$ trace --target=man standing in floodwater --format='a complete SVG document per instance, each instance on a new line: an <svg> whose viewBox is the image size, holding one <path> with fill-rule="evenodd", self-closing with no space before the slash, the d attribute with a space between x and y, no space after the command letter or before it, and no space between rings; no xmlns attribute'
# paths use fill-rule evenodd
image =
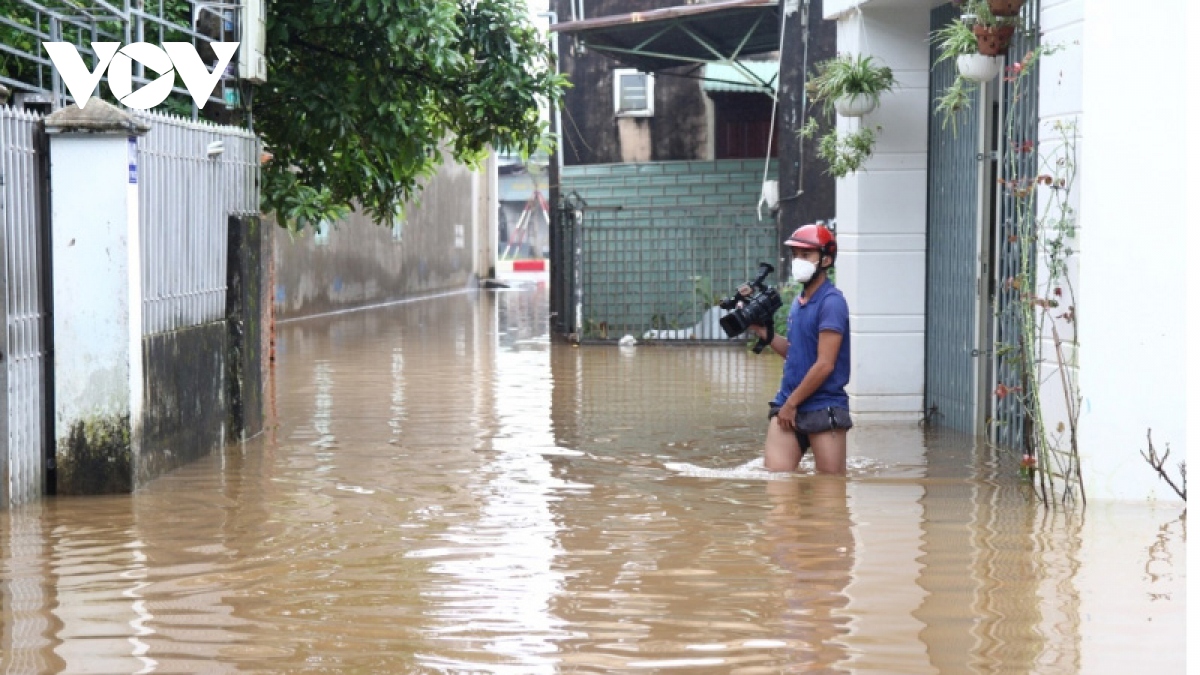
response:
<svg viewBox="0 0 1200 675"><path fill-rule="evenodd" d="M794 471L806 450L812 447L817 473L846 474L846 432L853 426L845 388L850 376L850 341L848 305L841 291L828 280L828 271L835 263L837 247L833 234L823 225L809 224L796 229L785 243L792 254L791 269L792 279L804 285L789 309L786 337L776 335L769 346L785 360L780 389L771 404L764 454L764 467L771 471ZM752 324L748 329L765 341L766 327Z"/></svg>

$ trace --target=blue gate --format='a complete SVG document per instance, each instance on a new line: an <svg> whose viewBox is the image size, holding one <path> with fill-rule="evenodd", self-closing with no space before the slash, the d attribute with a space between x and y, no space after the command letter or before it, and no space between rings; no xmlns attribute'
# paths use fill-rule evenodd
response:
<svg viewBox="0 0 1200 675"><path fill-rule="evenodd" d="M1021 267L1021 251L1017 244L1016 204L1012 195L1002 194L999 199L999 215L996 240L996 276L994 302L993 344L997 346L992 364L995 382L1029 388L1021 381L1021 369L1018 362L1019 355L1001 346L1021 348L1019 326L1014 304L1020 300L1022 292L1004 283L1006 279L1017 276ZM1006 133L1005 148L1037 147L1039 118L1038 63L1035 59L1031 66L1034 70L1020 80L1003 82L1004 120L1011 120L1012 124L1002 130ZM1025 427L1028 420L1023 407L1021 396L992 397L991 440L999 446L1017 449L1023 448L1027 437ZM1021 29L1016 32L1009 50L1009 64L1021 61L1025 54L1039 45L1040 0L1028 0L1023 8ZM1037 175L1037 152L1016 152L1013 156L1014 162L1004 161L1002 178L1010 182L1022 175ZM1036 264L1029 260L1030 268L1036 270Z"/></svg>
<svg viewBox="0 0 1200 675"><path fill-rule="evenodd" d="M930 114L929 139L928 212L926 300L926 378L925 405L927 418L931 423L971 433L978 431L978 394L979 254L981 143L980 89L974 88L970 108L947 125L938 114ZM932 68L930 80L930 107L957 78L956 62L946 59ZM960 12L949 4L932 11L931 27L935 30L950 23ZM931 62L938 57L937 48L931 47Z"/></svg>

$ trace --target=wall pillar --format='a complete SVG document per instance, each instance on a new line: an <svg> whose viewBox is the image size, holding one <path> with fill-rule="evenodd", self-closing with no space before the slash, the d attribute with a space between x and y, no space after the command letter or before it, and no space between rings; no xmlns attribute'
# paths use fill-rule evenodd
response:
<svg viewBox="0 0 1200 675"><path fill-rule="evenodd" d="M227 347L225 357L225 395L226 399L225 442L240 442L256 436L263 431L264 357L270 353L264 349L263 333L270 330L271 304L264 291L269 275L269 259L265 260L271 249L269 227L274 227L273 223L264 223L259 217L229 216L228 221L229 233L228 243L226 313Z"/></svg>
<svg viewBox="0 0 1200 675"><path fill-rule="evenodd" d="M129 492L135 487L134 469L139 451L144 384L142 358L142 303L136 138L149 128L114 106L93 98L83 110L71 105L47 117L45 125L50 138L51 242L55 416L54 422L56 489L58 494L87 494Z"/></svg>
<svg viewBox="0 0 1200 675"><path fill-rule="evenodd" d="M848 133L862 125L881 126L874 154L863 170L836 181L838 254L836 281L846 296L851 310L852 376L847 388L853 412L859 420L915 420L922 414L924 399L925 303L929 50L929 13L908 7L845 7L845 3L828 3L826 18L838 18L838 52L871 54L893 69L898 85L882 97L880 107L862 119L838 118L839 132Z"/></svg>

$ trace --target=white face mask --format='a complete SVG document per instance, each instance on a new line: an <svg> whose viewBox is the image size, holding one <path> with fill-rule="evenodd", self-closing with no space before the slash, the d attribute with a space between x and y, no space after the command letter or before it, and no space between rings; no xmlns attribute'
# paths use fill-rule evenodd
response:
<svg viewBox="0 0 1200 675"><path fill-rule="evenodd" d="M792 260L791 265L791 273L794 280L801 283L806 283L813 277L816 272L816 265L810 261L798 258Z"/></svg>

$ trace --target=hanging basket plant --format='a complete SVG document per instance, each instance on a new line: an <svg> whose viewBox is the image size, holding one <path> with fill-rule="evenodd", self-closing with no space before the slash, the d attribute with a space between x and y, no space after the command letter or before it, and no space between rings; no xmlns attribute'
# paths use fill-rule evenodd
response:
<svg viewBox="0 0 1200 675"><path fill-rule="evenodd" d="M976 38L978 47L978 53L987 56L997 56L1006 52L1015 32L1015 26L1007 24L990 24L976 23L972 29Z"/></svg>
<svg viewBox="0 0 1200 675"><path fill-rule="evenodd" d="M1002 56L988 56L977 53L960 55L955 59L959 74L965 79L974 82L987 82L995 78L1003 70L1004 60Z"/></svg>
<svg viewBox="0 0 1200 675"><path fill-rule="evenodd" d="M840 134L836 128L830 129L818 138L820 127L816 119L810 117L803 127L797 131L797 135L804 140L817 138L817 154L826 164L828 174L836 178L842 178L859 171L873 154L878 132L882 132L882 127L863 126L857 130Z"/></svg>
<svg viewBox="0 0 1200 675"><path fill-rule="evenodd" d="M849 94L838 98L835 102L835 109L838 115L845 117L861 117L873 111L877 106L878 100L867 94Z"/></svg>
<svg viewBox="0 0 1200 675"><path fill-rule="evenodd" d="M834 112L850 117L861 116L874 109L879 104L880 94L891 90L895 83L893 72L889 67L878 62L871 56L843 54L816 64L816 75L808 79L806 86L815 103L820 103L827 114Z"/></svg>
<svg viewBox="0 0 1200 675"><path fill-rule="evenodd" d="M1018 16L1024 4L1025 0L988 0L988 5L992 14L997 17L1014 17Z"/></svg>

